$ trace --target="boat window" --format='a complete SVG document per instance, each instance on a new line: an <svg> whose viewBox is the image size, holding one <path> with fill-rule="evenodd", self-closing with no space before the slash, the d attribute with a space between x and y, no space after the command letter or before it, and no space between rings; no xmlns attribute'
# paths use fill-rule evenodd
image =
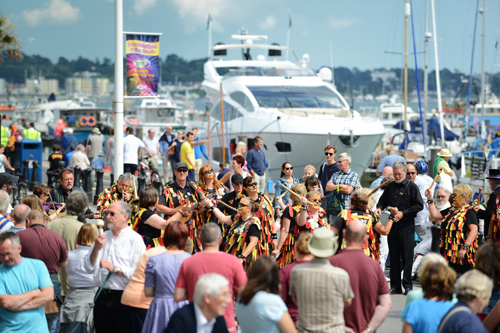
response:
<svg viewBox="0 0 500 333"><path fill-rule="evenodd" d="M389 118L389 114L387 113L382 113L382 119L384 120L388 120Z"/></svg>
<svg viewBox="0 0 500 333"><path fill-rule="evenodd" d="M279 153L280 152L291 152L291 145L290 143L282 142L276 142L275 145Z"/></svg>
<svg viewBox="0 0 500 333"><path fill-rule="evenodd" d="M486 114L491 114L495 113L495 109L491 108L487 108L486 110Z"/></svg>
<svg viewBox="0 0 500 333"><path fill-rule="evenodd" d="M252 86L254 87L248 86L249 89L255 97L260 107L277 108L348 108L334 91L325 86L313 87L301 87L279 86L272 87Z"/></svg>
<svg viewBox="0 0 500 333"><path fill-rule="evenodd" d="M393 113L392 115L392 119L395 120L402 120L403 118L403 114L399 113Z"/></svg>
<svg viewBox="0 0 500 333"><path fill-rule="evenodd" d="M239 67L220 67L216 68L217 73L225 78L240 76L257 76L280 77L301 77L308 76L306 77L317 76L312 70L308 69L304 69L299 67L289 68L264 67L248 66L243 66Z"/></svg>
<svg viewBox="0 0 500 333"><path fill-rule="evenodd" d="M243 114L230 104L226 102L224 104L224 120L227 121L235 119L243 116ZM221 109L220 102L216 104L216 106L212 109L211 116L214 118L220 121L221 121Z"/></svg>
<svg viewBox="0 0 500 333"><path fill-rule="evenodd" d="M230 94L230 97L248 111L254 111L254 108L248 96L242 92L238 91Z"/></svg>

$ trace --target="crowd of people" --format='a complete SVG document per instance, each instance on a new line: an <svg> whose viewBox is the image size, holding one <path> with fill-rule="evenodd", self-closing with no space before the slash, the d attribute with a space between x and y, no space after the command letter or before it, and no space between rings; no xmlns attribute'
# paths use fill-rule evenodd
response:
<svg viewBox="0 0 500 333"><path fill-rule="evenodd" d="M170 126L157 142L153 131L142 141L126 130L130 158L123 162L128 170L98 196L96 213L90 209L87 194L74 187L74 171L70 168L62 169L55 188L39 185L14 208L10 207L10 194L18 177L0 172L0 331L5 332L309 332L375 332L385 320L392 306L391 295L404 294L408 303L401 315L403 332L492 332L500 322L500 230L499 190L500 170L492 169L488 178L492 192L484 206L468 185L456 185L450 192L446 177L427 176L429 169L425 161L409 164L390 147L378 170L380 177L373 182L371 189L360 187L360 177L351 168L351 156L329 145L324 148L325 162L318 169L308 164L300 177L295 177L292 163L283 163L273 198L266 193L265 175L267 166L262 137L256 137L248 152L245 142L238 143L231 163L221 162L219 172L202 162L202 156L207 156L196 130L174 136ZM161 156L166 183L161 193L149 185L136 194L132 190L137 159L142 148L158 163ZM93 162L102 155L100 134L95 130L82 154ZM443 158L436 162L438 171L447 170L447 160ZM432 237L431 227L440 226L438 239ZM482 245L479 230L485 230L487 244ZM413 290L413 282L418 279L423 288ZM390 266L390 278L385 276L386 265ZM446 157L450 153L443 149L439 155ZM440 252L430 252L435 243Z"/></svg>

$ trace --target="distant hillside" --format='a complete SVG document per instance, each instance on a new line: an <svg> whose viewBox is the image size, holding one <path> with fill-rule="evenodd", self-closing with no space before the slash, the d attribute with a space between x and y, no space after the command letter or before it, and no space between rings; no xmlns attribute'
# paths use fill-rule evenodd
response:
<svg viewBox="0 0 500 333"><path fill-rule="evenodd" d="M57 63L52 63L50 59L37 55L24 55L24 61L11 63L7 58L4 63L0 63L0 78L4 78L10 83L25 83L25 72L30 77L36 74L49 79L58 79L60 88L64 87L65 78L72 77L74 73L86 71L99 73L100 77L105 77L114 80L114 65L109 58L91 60L81 57L75 60L69 60L63 57L59 58ZM366 94L379 95L383 92L401 89L401 69L397 68L387 70L380 68L372 71L388 71L395 73L395 78L387 81L383 90L381 80L372 81L371 70L362 71L355 68L337 67L334 72L337 89L344 94ZM161 60L162 83L185 82L201 82L203 78L203 65L207 59L205 58L188 61L172 53ZM444 68L441 72L442 91L444 96L454 96L455 92L459 90L462 84L462 77L468 78L468 75L457 71L452 72ZM494 74L491 79L492 91L496 94L500 94L500 74ZM408 73L409 92L416 90L416 79L414 70L409 68ZM434 70L429 75L429 91L436 91ZM419 70L420 84L421 90L423 90L423 70ZM462 92L466 94L466 87Z"/></svg>

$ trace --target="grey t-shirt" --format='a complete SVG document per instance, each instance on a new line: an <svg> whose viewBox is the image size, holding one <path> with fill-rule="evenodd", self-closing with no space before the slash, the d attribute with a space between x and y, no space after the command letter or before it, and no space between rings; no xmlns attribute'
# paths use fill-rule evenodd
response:
<svg viewBox="0 0 500 333"><path fill-rule="evenodd" d="M90 151L89 149L88 156L89 158L93 158L97 156L99 152L103 150L103 148L104 138L100 135L91 135L88 140L91 146L90 147Z"/></svg>

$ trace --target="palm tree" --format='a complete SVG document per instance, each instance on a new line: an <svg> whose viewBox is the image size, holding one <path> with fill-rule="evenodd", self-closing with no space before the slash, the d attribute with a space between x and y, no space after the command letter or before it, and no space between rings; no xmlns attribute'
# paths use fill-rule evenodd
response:
<svg viewBox="0 0 500 333"><path fill-rule="evenodd" d="M15 33L13 29L13 23L9 23L9 19L0 12L0 62L4 62L3 55L5 52L11 61L19 60L17 61L23 60L23 55L20 49L21 49L20 43L18 37Z"/></svg>

